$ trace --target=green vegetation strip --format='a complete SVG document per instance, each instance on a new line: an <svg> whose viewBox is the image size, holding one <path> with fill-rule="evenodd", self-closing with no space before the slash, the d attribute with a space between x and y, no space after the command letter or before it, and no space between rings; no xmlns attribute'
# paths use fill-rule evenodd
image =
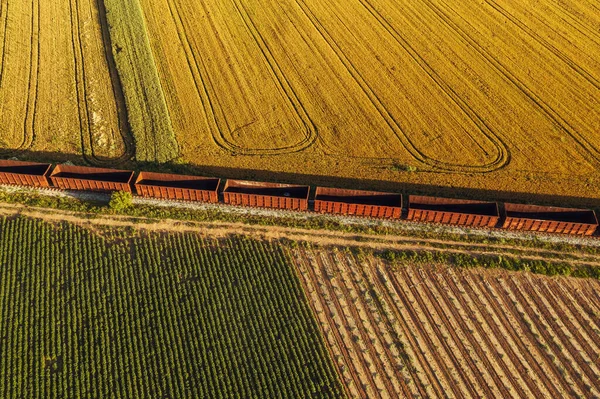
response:
<svg viewBox="0 0 600 399"><path fill-rule="evenodd" d="M142 10L138 0L104 0L113 53L125 96L129 122L134 136L136 149L136 160L143 162L166 162L177 157L179 152L178 146L169 115L164 95L148 38Z"/></svg>
<svg viewBox="0 0 600 399"><path fill-rule="evenodd" d="M565 276L600 279L600 268L589 265L579 265L575 266L567 261L560 261L544 259L529 260L510 255L481 255L457 253L438 251L371 251L360 248L350 248L360 258L369 255L377 256L388 261L397 266L420 264L441 264L464 268L502 269L512 271L525 271L548 276Z"/></svg>
<svg viewBox="0 0 600 399"><path fill-rule="evenodd" d="M194 234L141 234L129 229L109 229L99 233L64 222L56 225L24 217L0 219L0 318L0 398L88 397L107 398L197 398L218 397L267 398L342 397L343 392L284 246L241 237L209 240Z"/></svg>

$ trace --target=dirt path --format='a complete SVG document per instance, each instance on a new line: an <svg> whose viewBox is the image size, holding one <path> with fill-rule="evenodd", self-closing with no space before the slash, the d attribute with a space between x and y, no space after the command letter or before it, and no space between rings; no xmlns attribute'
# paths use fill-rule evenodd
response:
<svg viewBox="0 0 600 399"><path fill-rule="evenodd" d="M337 223L349 226L377 227L389 228L398 231L398 236L406 240L413 240L411 232L445 235L450 234L471 237L483 237L499 240L511 240L517 242L523 242L524 246L507 246L500 244L463 243L463 245L493 247L500 249L513 248L519 248L528 252L541 251L550 254L552 250L544 250L526 245L528 242L577 245L591 247L600 247L600 241L597 237L579 236L520 231L513 231L498 229L479 228L416 222L404 220L391 220L339 215L322 214L313 212L234 206L219 203L217 204L185 201L165 200L139 197L135 196L133 200L134 205L145 205L159 207L185 209L196 211L216 211L227 214L293 219L302 221L316 219ZM98 192L63 190L52 188L38 188L7 185L0 185L0 190L9 193L33 193L37 195L66 198L73 198L84 201L92 201L108 203L110 199L110 194ZM432 243L441 243L445 242L432 239L425 239ZM563 251L554 253L564 255ZM402 232L406 232L406 236L402 236Z"/></svg>
<svg viewBox="0 0 600 399"><path fill-rule="evenodd" d="M339 231L296 228L292 227L251 225L240 223L214 221L206 222L165 219L160 220L129 216L88 214L59 210L24 206L24 205L0 203L0 215L10 216L18 214L55 223L66 221L96 230L102 227L128 227L157 232L163 231L190 232L216 237L224 237L234 234L243 234L270 240L285 238L294 241L301 241L326 246L359 247L377 250L435 250L448 253L495 256L505 256L508 252L525 260L545 260L568 259L573 265L585 265L600 266L600 256L587 254L576 254L571 252L549 251L508 245L486 244L475 244L439 239L425 239L399 235L373 235L362 233L350 233Z"/></svg>

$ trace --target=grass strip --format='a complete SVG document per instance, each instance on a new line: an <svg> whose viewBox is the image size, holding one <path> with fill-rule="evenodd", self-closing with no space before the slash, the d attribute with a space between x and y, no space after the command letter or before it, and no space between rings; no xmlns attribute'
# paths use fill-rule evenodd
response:
<svg viewBox="0 0 600 399"><path fill-rule="evenodd" d="M164 163L177 157L179 151L160 81L147 34L143 13L138 0L104 0L107 21L112 44L112 50L123 88L128 114L128 119L134 136L136 149L135 154L137 161Z"/></svg>

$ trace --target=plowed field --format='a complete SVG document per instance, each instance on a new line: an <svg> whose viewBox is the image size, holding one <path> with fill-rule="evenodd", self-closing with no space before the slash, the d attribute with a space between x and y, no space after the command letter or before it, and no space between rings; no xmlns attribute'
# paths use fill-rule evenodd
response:
<svg viewBox="0 0 600 399"><path fill-rule="evenodd" d="M437 266L393 266L379 259L368 257L359 259L346 251L301 248L292 251L301 279L330 351L350 396L355 397L511 397L595 397L599 395L600 368L598 361L600 354L600 286L597 280L543 277L507 272L462 270Z"/></svg>
<svg viewBox="0 0 600 399"><path fill-rule="evenodd" d="M171 116L184 159L215 167L239 167L276 171L359 178L376 175L379 180L415 182L515 191L566 194L575 191L596 198L600 155L600 20L595 3L553 0L516 2L507 1L403 0L223 0L208 2L185 0L140 0ZM418 174L402 171L416 167Z"/></svg>
<svg viewBox="0 0 600 399"><path fill-rule="evenodd" d="M123 97L113 63L110 47L106 48L108 33L101 28L101 14L95 0L33 0L25 1L1 0L0 5L0 153L3 157L25 151L83 154L90 162L111 164L130 157L132 149Z"/></svg>

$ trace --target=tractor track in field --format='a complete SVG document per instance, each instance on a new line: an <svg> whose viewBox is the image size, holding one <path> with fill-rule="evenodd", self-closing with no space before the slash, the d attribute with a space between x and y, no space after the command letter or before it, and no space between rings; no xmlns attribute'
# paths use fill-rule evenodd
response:
<svg viewBox="0 0 600 399"><path fill-rule="evenodd" d="M273 148L263 148L251 149L241 146L230 140L223 130L230 128L226 120L220 122L218 114L225 115L221 103L210 78L210 74L202 57L198 57L193 50L176 0L167 0L169 11L175 25L179 39L183 46L188 66L192 75L196 91L201 100L210 125L213 138L217 145L231 153L249 155L273 155L300 152L312 146L317 139L318 133L316 128L285 76L277 64L264 40L249 17L244 7L239 2L232 2L248 33L260 51L260 55L281 95L290 104L288 108L292 110L304 131L303 138L299 141L288 146ZM202 3L205 14L210 15L206 5Z"/></svg>
<svg viewBox="0 0 600 399"><path fill-rule="evenodd" d="M9 156L28 149L31 147L35 139L35 129L36 109L38 93L39 68L40 56L40 0L31 0L31 32L29 44L29 69L26 95L24 96L25 102L25 110L21 127L22 133L21 143L14 148L1 150L0 155L5 156ZM4 81L4 76L6 45L7 36L6 31L8 24L8 1L3 9L6 16L4 24L4 33L2 53L2 69L0 69L0 88L2 88ZM11 94L16 96L16 92Z"/></svg>
<svg viewBox="0 0 600 399"><path fill-rule="evenodd" d="M71 40L75 69L73 77L78 99L77 103L82 157L90 164L100 166L112 166L117 165L130 159L134 156L134 150L133 138L128 128L123 132L123 111L119 109L125 104L119 105L119 96L115 95L115 105L119 122L119 131L122 143L124 147L122 154L115 157L110 158L99 156L94 149L93 126L91 121L92 117L88 99L87 79L84 52L80 27L79 6L80 8L79 0L69 0L71 21ZM102 31L108 30L105 17L99 17ZM115 83L113 79L116 72L110 72L113 95L115 92ZM102 7L98 7L98 11L99 15L105 12L103 5L103 0L98 0L97 5L102 3ZM106 52L112 50L105 48L109 43L103 43L106 58ZM109 62L108 64L109 70L111 69Z"/></svg>
<svg viewBox="0 0 600 399"><path fill-rule="evenodd" d="M486 4L487 4L508 20L515 26L538 43L547 49L551 53L562 61L583 78L588 81L591 85L600 91L600 81L585 69L575 62L563 52L526 25L520 21L511 13L494 0L485 0Z"/></svg>
<svg viewBox="0 0 600 399"><path fill-rule="evenodd" d="M576 18L565 10L559 7L551 7L552 12L556 13L557 15L561 17L562 21L572 28L578 31L596 44L600 46L600 34L584 24L580 20ZM551 27L550 24L546 26Z"/></svg>
<svg viewBox="0 0 600 399"><path fill-rule="evenodd" d="M3 76L4 68L4 64L6 53L5 48L6 50L7 37L6 32L8 24L8 12L9 6L8 0L0 0L0 19L1 17L0 26L1 29L0 33L2 38L2 45L0 59L0 87L2 87Z"/></svg>
<svg viewBox="0 0 600 399"><path fill-rule="evenodd" d="M386 107L383 101L347 55L343 51L333 36L325 27L304 0L294 0L301 10L348 71L356 83L362 90L411 156L426 167L436 170L466 173L487 173L502 168L510 162L510 152L500 138L492 132L482 119L471 110L458 96L436 73L399 33L384 20L377 17L378 13L361 1L359 2L405 51L422 71L430 78L441 91L450 98L451 102L461 109L480 131L493 145L496 152L495 159L483 165L473 165L453 164L431 158L417 148L392 114Z"/></svg>
<svg viewBox="0 0 600 399"><path fill-rule="evenodd" d="M28 85L28 91L25 116L23 130L23 143L18 147L17 151L29 149L32 145L35 139L35 125L39 87L39 75L40 53L40 31L41 27L40 4L40 0L32 0L32 27L31 44L30 73Z"/></svg>
<svg viewBox="0 0 600 399"><path fill-rule="evenodd" d="M580 23L583 27L591 32L595 35L597 35L596 31L592 28L581 22L581 21L585 20L587 16L577 11L570 7L562 0L552 0L563 12L567 14L569 18ZM600 13L600 9L594 3L590 3L590 6L595 10L597 14ZM600 35L596 36L600 39ZM583 4L583 1L579 3ZM597 31L600 32L600 30Z"/></svg>
<svg viewBox="0 0 600 399"><path fill-rule="evenodd" d="M410 56L415 62L451 101L459 108L487 139L493 146L496 153L496 157L493 161L483 165L457 165L455 166L465 172L488 172L500 169L505 166L510 162L510 151L505 143L488 125L461 97L449 84L447 84L410 43L368 0L358 0L365 10L383 27ZM480 149L488 155L483 147L479 145Z"/></svg>
<svg viewBox="0 0 600 399"><path fill-rule="evenodd" d="M600 150L595 146L585 137L571 126L566 120L531 89L485 48L478 43L457 24L452 19L449 15L453 13L460 19L464 20L467 25L471 26L471 24L458 15L444 0L439 1L447 11L436 5L430 0L422 0L421 2L432 12L438 16L440 21L452 30L467 43L472 49L486 60L490 66L503 76L524 95L532 104L546 115L557 127L570 136L577 142L580 147L586 151L596 164L600 163Z"/></svg>

